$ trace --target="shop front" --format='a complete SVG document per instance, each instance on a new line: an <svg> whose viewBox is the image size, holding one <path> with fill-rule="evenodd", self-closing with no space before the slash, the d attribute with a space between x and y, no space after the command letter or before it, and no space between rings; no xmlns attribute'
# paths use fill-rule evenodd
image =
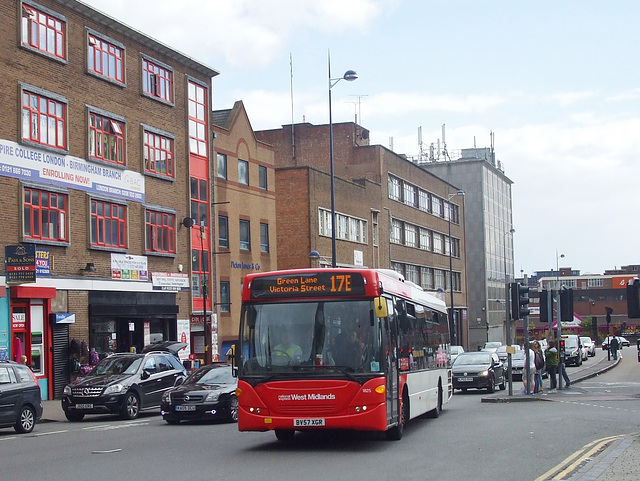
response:
<svg viewBox="0 0 640 481"><path fill-rule="evenodd" d="M89 328L88 349L95 349L99 356L103 357L112 352L141 352L144 346L159 342L177 339L177 315L179 310L176 301L176 294L168 292L125 292L91 291L89 295Z"/></svg>
<svg viewBox="0 0 640 481"><path fill-rule="evenodd" d="M31 367L39 382L43 401L52 398L53 369L52 348L52 329L48 322L52 299L56 297L56 289L52 287L41 287L22 285L10 287L10 345L11 359Z"/></svg>

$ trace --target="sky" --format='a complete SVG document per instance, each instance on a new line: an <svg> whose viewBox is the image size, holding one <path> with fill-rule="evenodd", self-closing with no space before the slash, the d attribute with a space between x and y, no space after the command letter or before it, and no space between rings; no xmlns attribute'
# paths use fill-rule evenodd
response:
<svg viewBox="0 0 640 481"><path fill-rule="evenodd" d="M607 270L640 263L633 239L640 238L637 199L640 145L640 65L636 51L640 43L640 2L629 0L543 0L536 2L453 0L83 0L87 4L220 72L213 80L213 109L225 109L242 99L254 130L274 129L292 122L328 123L329 55L332 78L340 78L346 70L356 70L359 79L339 82L331 88L333 122L356 121L370 131L370 141L411 157L420 155L419 129L424 149L442 142L443 124L447 149L452 159L462 148L490 147L493 132L495 152L512 184L515 261L516 275L570 266L584 274L600 274Z"/></svg>

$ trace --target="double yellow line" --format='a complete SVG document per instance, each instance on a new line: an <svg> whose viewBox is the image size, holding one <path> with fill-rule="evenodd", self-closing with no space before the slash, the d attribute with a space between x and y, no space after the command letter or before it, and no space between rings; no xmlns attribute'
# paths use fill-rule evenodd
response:
<svg viewBox="0 0 640 481"><path fill-rule="evenodd" d="M535 479L535 481L558 480L563 480L569 474L578 468L585 460L601 450L603 447L617 439L629 436L635 436L640 433L632 433L606 437L589 443L582 448L566 458L560 463Z"/></svg>

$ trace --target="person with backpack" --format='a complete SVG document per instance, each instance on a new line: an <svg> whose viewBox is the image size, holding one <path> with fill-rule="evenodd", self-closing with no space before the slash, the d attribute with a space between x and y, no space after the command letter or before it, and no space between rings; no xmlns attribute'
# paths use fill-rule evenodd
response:
<svg viewBox="0 0 640 481"><path fill-rule="evenodd" d="M542 374L545 368L545 361L544 356L542 352L541 347L538 341L533 341L533 347L535 364L534 385L534 393L538 393L543 391L542 384Z"/></svg>

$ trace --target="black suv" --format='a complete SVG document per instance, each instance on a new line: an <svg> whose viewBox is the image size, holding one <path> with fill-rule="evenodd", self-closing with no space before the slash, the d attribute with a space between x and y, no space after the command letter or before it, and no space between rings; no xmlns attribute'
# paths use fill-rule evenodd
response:
<svg viewBox="0 0 640 481"><path fill-rule="evenodd" d="M103 359L83 378L75 381L64 388L62 405L66 418L71 421L81 421L86 414L118 414L124 419L136 419L140 411L159 407L163 393L184 381L187 373L176 353L187 344L174 342L147 346L142 353L122 353L114 354Z"/></svg>
<svg viewBox="0 0 640 481"><path fill-rule="evenodd" d="M12 361L0 361L0 427L13 427L19 433L28 433L32 431L37 420L41 418L43 410L40 387L36 377L29 367Z"/></svg>

